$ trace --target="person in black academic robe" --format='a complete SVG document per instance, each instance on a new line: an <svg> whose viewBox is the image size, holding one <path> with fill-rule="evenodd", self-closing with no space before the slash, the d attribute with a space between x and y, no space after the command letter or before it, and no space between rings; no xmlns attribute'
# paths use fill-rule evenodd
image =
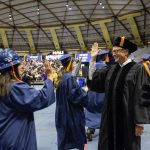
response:
<svg viewBox="0 0 150 150"><path fill-rule="evenodd" d="M129 41L123 37L118 37L115 41L113 46L112 53L114 57L117 64L95 71L92 77L92 85L91 90L98 92L105 92L105 96L104 107L102 114L101 124L101 128L99 138L98 150L141 150L141 135L143 132L143 124L150 123L150 107L145 107L146 103L150 103L149 101L150 89L150 77L145 69L142 64L138 64L134 62L129 58L129 54L137 50L137 46ZM94 61L98 53L98 45L99 44L95 43L92 48L92 60L90 66L94 65Z"/></svg>
<svg viewBox="0 0 150 150"><path fill-rule="evenodd" d="M20 76L19 74L24 70L22 65L21 64L21 58L12 50L4 50L0 52L0 85L0 150L37 150L37 148L35 128L33 112L44 108L47 107L53 103L54 103L55 99L54 90L52 81L50 65L49 62L45 63L45 69L47 73L47 77L48 77L44 84L43 88L40 90L36 90L20 80Z"/></svg>
<svg viewBox="0 0 150 150"><path fill-rule="evenodd" d="M78 84L75 77L71 76L73 61L70 55L68 54L67 54L63 56L59 59L64 67L63 74L59 73L58 75L58 79L61 75L62 76L57 86L56 95L56 113L55 117L57 133L58 149L59 150L68 150L76 148L77 149L82 150L84 149L84 145L86 142L85 124L84 107L86 107L88 103L88 96L86 92L82 90L82 89ZM54 84L55 86L55 82L54 80Z"/></svg>

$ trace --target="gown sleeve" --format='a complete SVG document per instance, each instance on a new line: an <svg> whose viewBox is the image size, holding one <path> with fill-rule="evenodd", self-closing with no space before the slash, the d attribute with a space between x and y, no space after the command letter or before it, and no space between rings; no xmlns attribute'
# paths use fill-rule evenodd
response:
<svg viewBox="0 0 150 150"><path fill-rule="evenodd" d="M91 83L91 91L99 92L100 93L104 93L105 89L105 80L108 72L110 68L108 65L107 67L101 68L103 69L98 69L94 72Z"/></svg>
<svg viewBox="0 0 150 150"><path fill-rule="evenodd" d="M68 88L67 86L68 92L68 98L71 103L79 106L86 107L88 103L88 96L86 92L79 86L75 78L76 77L72 77L67 80L68 84L67 82Z"/></svg>
<svg viewBox="0 0 150 150"><path fill-rule="evenodd" d="M23 82L15 83L10 89L9 98L11 103L13 107L20 111L27 112L33 112L44 108L54 103L55 99L54 89L53 84L51 80L47 79L44 84L43 88L41 90L37 90L31 87L25 83Z"/></svg>
<svg viewBox="0 0 150 150"><path fill-rule="evenodd" d="M89 74L88 72L89 76L89 79L92 80L93 75L96 69L96 62L90 61L89 66Z"/></svg>
<svg viewBox="0 0 150 150"><path fill-rule="evenodd" d="M134 102L135 118L135 123L138 124L145 124L150 123L150 77L147 72L143 66L141 66L139 70L138 68L137 75L137 77L135 89L135 94L134 98L135 96Z"/></svg>
<svg viewBox="0 0 150 150"><path fill-rule="evenodd" d="M96 113L94 112L102 113L103 106L105 94L103 93L98 93L90 91L88 91L89 101L88 102L88 106L86 108L89 112Z"/></svg>

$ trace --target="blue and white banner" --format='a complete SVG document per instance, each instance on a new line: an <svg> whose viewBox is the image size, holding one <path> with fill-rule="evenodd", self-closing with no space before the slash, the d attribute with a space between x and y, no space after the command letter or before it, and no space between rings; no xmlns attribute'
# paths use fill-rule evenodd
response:
<svg viewBox="0 0 150 150"><path fill-rule="evenodd" d="M85 53L81 54L76 54L76 59L81 59L82 57L82 62L89 62L91 58L91 54L89 53Z"/></svg>

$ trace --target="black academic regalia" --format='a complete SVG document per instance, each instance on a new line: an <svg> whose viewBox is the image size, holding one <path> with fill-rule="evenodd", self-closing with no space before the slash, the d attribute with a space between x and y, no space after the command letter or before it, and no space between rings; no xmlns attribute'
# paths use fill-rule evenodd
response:
<svg viewBox="0 0 150 150"><path fill-rule="evenodd" d="M35 132L35 128L33 112L49 106L50 104L54 103L55 99L53 84L51 80L47 79L45 82L44 86L40 91L36 90L25 83L23 82L19 82L15 83L10 87L10 91L8 95L4 97L0 97L0 150L37 150L36 136Z"/></svg>
<svg viewBox="0 0 150 150"><path fill-rule="evenodd" d="M83 91L79 85L77 84L76 79L69 74L70 73L65 73L63 76L62 81L59 86L56 92L56 117L55 115L56 123L57 134L58 144L58 150L69 150L75 148L82 150L84 149L84 145L86 142L85 124L84 107L87 106L88 102L88 97L87 93Z"/></svg>
<svg viewBox="0 0 150 150"><path fill-rule="evenodd" d="M143 124L150 123L150 108L143 106L150 103L149 94L150 96L150 78L147 73L143 66L134 62L131 62L121 68L118 64L116 64L100 70L96 70L93 76L92 85L91 91L92 90L99 92L105 92L105 99L103 113L102 112L101 128L99 137L99 141L98 150L140 150L141 148L140 143L141 145L141 140L139 136L135 136L135 124Z"/></svg>

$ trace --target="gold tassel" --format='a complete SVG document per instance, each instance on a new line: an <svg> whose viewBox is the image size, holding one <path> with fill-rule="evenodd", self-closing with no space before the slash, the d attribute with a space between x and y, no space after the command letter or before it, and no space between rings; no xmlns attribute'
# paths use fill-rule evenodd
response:
<svg viewBox="0 0 150 150"><path fill-rule="evenodd" d="M123 35L121 38L120 45L120 47L123 47L125 38Z"/></svg>
<svg viewBox="0 0 150 150"><path fill-rule="evenodd" d="M144 66L149 76L150 76L150 70L147 64L145 63L143 63Z"/></svg>
<svg viewBox="0 0 150 150"><path fill-rule="evenodd" d="M70 72L70 71L72 64L72 57L66 69L66 72Z"/></svg>

